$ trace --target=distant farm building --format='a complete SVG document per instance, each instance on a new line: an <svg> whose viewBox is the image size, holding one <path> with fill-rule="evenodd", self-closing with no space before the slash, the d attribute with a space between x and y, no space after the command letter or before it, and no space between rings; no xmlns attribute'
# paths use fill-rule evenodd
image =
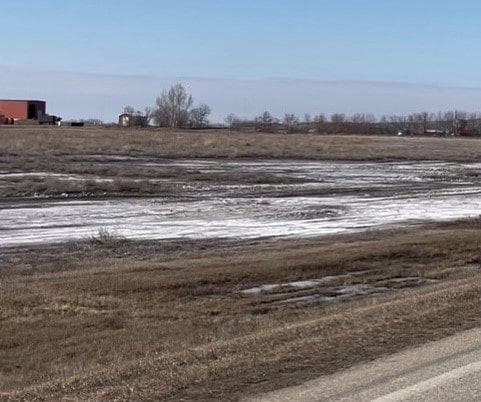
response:
<svg viewBox="0 0 481 402"><path fill-rule="evenodd" d="M118 125L121 127L147 127L149 122L147 116L145 116L139 113L133 114L127 113L123 113L119 115L118 120Z"/></svg>
<svg viewBox="0 0 481 402"><path fill-rule="evenodd" d="M129 127L131 122L131 119L132 115L127 113L122 113L124 114L120 114L118 118L118 125L122 127Z"/></svg>
<svg viewBox="0 0 481 402"><path fill-rule="evenodd" d="M46 102L38 100L0 100L0 114L8 118L18 120L37 119L41 116L46 114Z"/></svg>

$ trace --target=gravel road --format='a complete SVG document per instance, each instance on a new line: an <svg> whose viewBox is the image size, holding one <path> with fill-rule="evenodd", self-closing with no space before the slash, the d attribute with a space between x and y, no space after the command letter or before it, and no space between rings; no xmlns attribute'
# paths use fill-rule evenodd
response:
<svg viewBox="0 0 481 402"><path fill-rule="evenodd" d="M299 386L292 387L264 395L245 399L244 402L273 402L292 401L303 402L326 401L374 401L378 402L411 401L481 401L481 329L475 329L383 358L369 363L356 366L329 376L322 377Z"/></svg>

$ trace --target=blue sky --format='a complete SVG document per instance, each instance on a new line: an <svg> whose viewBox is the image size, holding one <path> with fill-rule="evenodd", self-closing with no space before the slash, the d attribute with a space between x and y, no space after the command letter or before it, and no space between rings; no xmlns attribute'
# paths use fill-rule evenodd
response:
<svg viewBox="0 0 481 402"><path fill-rule="evenodd" d="M245 0L241 1L201 0L94 0L70 1L61 0L21 1L0 0L1 10L8 10L0 24L3 51L0 60L0 97L39 97L47 100L51 112L63 113L68 117L97 117L113 121L120 105L131 104L140 108L153 105L156 96L171 82L184 82L199 102L210 100L216 121L231 112L248 117L267 109L276 114L301 109L310 113L325 112L408 113L416 106L431 111L444 106L462 107L471 111L481 110L481 99L478 94L481 83L481 54L479 50L481 3L473 0L446 1L440 0L357 0ZM324 87L343 84L339 97L329 104ZM414 85L432 88L432 95L421 105ZM439 90L448 87L456 90L460 98L439 99ZM402 88L412 91L412 98L403 95L403 101L394 102L400 83L410 84ZM90 103L75 103L80 91L96 93ZM254 98L248 99L245 87L256 89ZM24 84L33 77L43 76L43 82ZM359 91L365 91L366 102L359 102ZM385 85L384 95L379 95L379 85ZM299 97L294 99L288 95L293 91ZM110 109L99 102L111 103ZM95 116L96 110L103 110L99 116Z"/></svg>

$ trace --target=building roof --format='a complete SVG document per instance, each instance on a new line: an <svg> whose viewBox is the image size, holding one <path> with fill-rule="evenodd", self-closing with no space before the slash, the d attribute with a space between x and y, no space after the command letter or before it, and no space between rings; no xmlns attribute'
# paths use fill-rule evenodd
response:
<svg viewBox="0 0 481 402"><path fill-rule="evenodd" d="M0 99L0 102L39 102L46 103L46 101L42 100L23 99L22 99Z"/></svg>

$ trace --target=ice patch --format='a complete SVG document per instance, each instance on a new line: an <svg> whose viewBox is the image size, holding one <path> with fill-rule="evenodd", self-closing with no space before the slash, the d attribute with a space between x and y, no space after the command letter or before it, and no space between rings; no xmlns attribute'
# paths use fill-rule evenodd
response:
<svg viewBox="0 0 481 402"><path fill-rule="evenodd" d="M314 288L320 285L335 281L335 280L352 278L364 275L371 271L360 271L344 274L331 276L327 276L317 279L301 281L290 282L278 284L271 284L263 285L239 291L240 293L253 295L261 293L265 293L293 289L305 289Z"/></svg>

